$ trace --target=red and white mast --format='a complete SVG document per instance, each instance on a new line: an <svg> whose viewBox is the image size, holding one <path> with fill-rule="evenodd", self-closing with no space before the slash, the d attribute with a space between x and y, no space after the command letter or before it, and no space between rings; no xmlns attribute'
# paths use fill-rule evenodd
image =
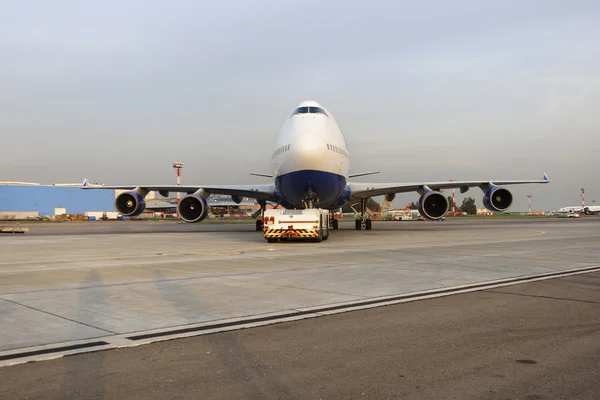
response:
<svg viewBox="0 0 600 400"><path fill-rule="evenodd" d="M172 167L176 169L177 177L177 186L180 186L180 183L181 171L184 166L184 162L174 162ZM180 197L180 193L178 190L177 195L177 203L179 203ZM179 216L177 213L176 217L179 218Z"/></svg>

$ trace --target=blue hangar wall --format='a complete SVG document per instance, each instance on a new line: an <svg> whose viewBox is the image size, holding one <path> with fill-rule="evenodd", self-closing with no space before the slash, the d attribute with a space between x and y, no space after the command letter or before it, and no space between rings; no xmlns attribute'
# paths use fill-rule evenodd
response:
<svg viewBox="0 0 600 400"><path fill-rule="evenodd" d="M65 207L68 214L82 214L87 211L114 211L114 204L115 192L112 190L83 190L77 187L43 186L34 186L0 185L0 212L7 211L38 211L41 216L45 216L54 215L54 209L58 207Z"/></svg>

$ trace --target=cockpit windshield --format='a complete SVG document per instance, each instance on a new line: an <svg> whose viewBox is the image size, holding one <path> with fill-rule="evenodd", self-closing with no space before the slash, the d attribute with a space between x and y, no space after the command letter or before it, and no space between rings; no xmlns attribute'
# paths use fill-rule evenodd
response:
<svg viewBox="0 0 600 400"><path fill-rule="evenodd" d="M300 107L296 109L292 115L301 114L305 114L309 113L314 114L322 114L326 116L327 116L327 114L322 108L318 107L310 106L311 107L305 106L307 107Z"/></svg>

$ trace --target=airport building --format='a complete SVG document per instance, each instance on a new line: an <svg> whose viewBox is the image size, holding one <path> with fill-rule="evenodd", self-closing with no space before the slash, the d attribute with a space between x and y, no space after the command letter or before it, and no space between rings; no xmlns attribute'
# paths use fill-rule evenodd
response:
<svg viewBox="0 0 600 400"><path fill-rule="evenodd" d="M68 214L79 214L83 215L87 212L114 212L115 191L109 190L101 190L85 191L79 188L80 184L63 184L43 185L35 183L21 182L0 182L0 218L9 219L21 219Z"/></svg>

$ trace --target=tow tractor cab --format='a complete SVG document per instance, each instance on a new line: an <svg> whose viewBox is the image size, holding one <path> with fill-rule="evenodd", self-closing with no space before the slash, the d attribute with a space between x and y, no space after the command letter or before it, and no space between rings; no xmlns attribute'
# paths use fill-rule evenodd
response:
<svg viewBox="0 0 600 400"><path fill-rule="evenodd" d="M263 230L265 239L271 244L280 240L306 240L320 242L327 239L329 235L329 211L322 209L305 209L297 210L275 209L269 209L264 211Z"/></svg>

